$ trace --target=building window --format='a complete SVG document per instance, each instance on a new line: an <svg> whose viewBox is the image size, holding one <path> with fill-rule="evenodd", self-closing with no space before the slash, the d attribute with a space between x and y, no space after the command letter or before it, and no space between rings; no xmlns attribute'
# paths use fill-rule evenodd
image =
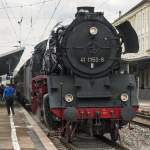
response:
<svg viewBox="0 0 150 150"><path fill-rule="evenodd" d="M147 85L150 90L150 69L148 69L148 80Z"/></svg>
<svg viewBox="0 0 150 150"><path fill-rule="evenodd" d="M148 9L146 7L145 14L145 32L148 32Z"/></svg>
<svg viewBox="0 0 150 150"><path fill-rule="evenodd" d="M150 88L150 71L147 67L144 71L144 87L145 89Z"/></svg>
<svg viewBox="0 0 150 150"><path fill-rule="evenodd" d="M141 41L139 37L139 51L141 51Z"/></svg>
<svg viewBox="0 0 150 150"><path fill-rule="evenodd" d="M147 43L148 39L148 36L146 36L145 39L145 50L149 49L148 48L148 41Z"/></svg>
<svg viewBox="0 0 150 150"><path fill-rule="evenodd" d="M142 21L142 25L141 27L142 29L142 33L144 33L144 28L145 24L144 23L145 15L143 11L142 15L142 19L141 17Z"/></svg>
<svg viewBox="0 0 150 150"><path fill-rule="evenodd" d="M143 52L144 48L144 38L142 38L141 43L141 49Z"/></svg>

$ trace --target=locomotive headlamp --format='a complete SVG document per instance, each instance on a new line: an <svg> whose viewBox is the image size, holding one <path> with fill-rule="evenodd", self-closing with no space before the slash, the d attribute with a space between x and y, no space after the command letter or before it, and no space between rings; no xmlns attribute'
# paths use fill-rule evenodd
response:
<svg viewBox="0 0 150 150"><path fill-rule="evenodd" d="M121 101L126 102L128 99L128 94L127 93L123 93L123 95L122 93L120 97Z"/></svg>
<svg viewBox="0 0 150 150"><path fill-rule="evenodd" d="M92 35L96 35L98 33L98 29L95 27L91 27L90 30L90 34Z"/></svg>
<svg viewBox="0 0 150 150"><path fill-rule="evenodd" d="M65 101L69 103L73 101L73 95L71 94L66 94L65 97Z"/></svg>

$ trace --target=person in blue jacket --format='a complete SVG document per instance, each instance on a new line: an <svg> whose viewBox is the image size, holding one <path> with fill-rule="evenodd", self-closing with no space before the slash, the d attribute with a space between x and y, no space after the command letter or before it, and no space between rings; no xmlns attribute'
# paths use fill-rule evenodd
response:
<svg viewBox="0 0 150 150"><path fill-rule="evenodd" d="M3 98L4 98L6 102L6 106L8 114L9 116L10 114L10 109L11 109L13 116L15 114L14 109L14 96L16 91L15 88L10 85L7 85L4 90L3 94Z"/></svg>

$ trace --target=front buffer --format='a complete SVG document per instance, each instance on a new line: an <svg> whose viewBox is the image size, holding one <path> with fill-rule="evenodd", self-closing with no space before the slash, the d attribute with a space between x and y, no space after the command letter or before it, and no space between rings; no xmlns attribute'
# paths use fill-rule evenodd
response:
<svg viewBox="0 0 150 150"><path fill-rule="evenodd" d="M49 85L48 93L49 97L50 111L53 116L60 124L64 126L62 133L65 136L67 129L71 127L69 133L77 131L80 133L85 132L91 135L102 135L106 133L110 133L113 141L118 140L118 129L119 129L133 118L138 109L138 104L137 89L135 79L133 75L125 74L126 75L119 74L121 75L114 75L98 79L92 80L86 79L82 79L78 77L54 76L49 76L48 81Z"/></svg>

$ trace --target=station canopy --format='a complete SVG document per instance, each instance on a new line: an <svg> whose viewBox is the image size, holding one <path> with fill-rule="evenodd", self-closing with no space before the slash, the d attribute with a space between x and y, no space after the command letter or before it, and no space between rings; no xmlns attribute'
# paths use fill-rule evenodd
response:
<svg viewBox="0 0 150 150"><path fill-rule="evenodd" d="M12 73L19 62L22 55L24 51L24 47L20 48L18 48L16 49L3 54L0 54L0 75L2 75Z"/></svg>
<svg viewBox="0 0 150 150"><path fill-rule="evenodd" d="M128 62L136 62L145 61L150 59L150 48L149 50L143 51L139 51L138 53L134 53L126 54L122 55L122 60Z"/></svg>

